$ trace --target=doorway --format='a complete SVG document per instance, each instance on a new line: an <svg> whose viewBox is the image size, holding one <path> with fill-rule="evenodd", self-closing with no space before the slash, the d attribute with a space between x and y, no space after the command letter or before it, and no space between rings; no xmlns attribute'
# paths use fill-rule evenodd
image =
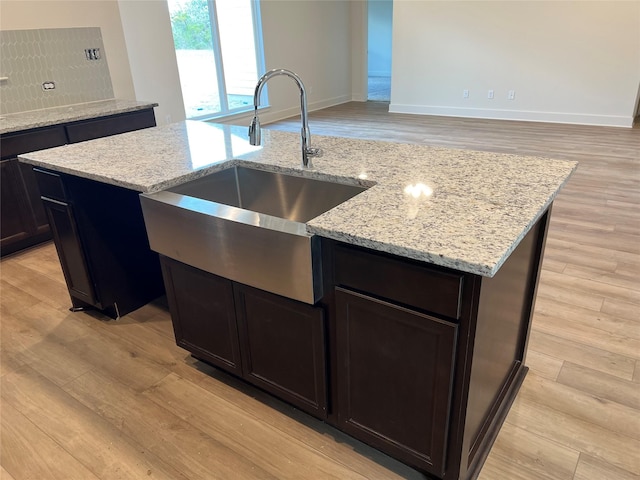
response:
<svg viewBox="0 0 640 480"><path fill-rule="evenodd" d="M391 86L392 29L393 0L368 0L367 16L368 46L367 52L368 73L368 91L367 100L390 102Z"/></svg>

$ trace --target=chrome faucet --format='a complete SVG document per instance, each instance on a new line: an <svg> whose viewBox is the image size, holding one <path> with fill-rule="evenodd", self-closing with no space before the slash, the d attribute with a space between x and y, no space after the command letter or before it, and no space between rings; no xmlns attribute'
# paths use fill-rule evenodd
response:
<svg viewBox="0 0 640 480"><path fill-rule="evenodd" d="M320 149L310 147L310 133L308 125L307 104L307 100L306 91L303 83L299 76L293 72L285 69L274 69L267 72L258 80L254 94L254 116L249 128L249 140L251 145L260 145L261 141L261 133L260 124L257 111L260 104L260 97L262 89L265 83L274 76L283 75L290 77L295 81L300 91L301 115L301 138L302 160L303 167L310 168L312 167L309 157L314 156L320 156L322 152Z"/></svg>

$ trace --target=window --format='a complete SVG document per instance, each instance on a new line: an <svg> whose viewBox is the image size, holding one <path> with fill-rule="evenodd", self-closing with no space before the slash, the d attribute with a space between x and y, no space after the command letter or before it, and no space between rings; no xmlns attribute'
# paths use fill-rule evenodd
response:
<svg viewBox="0 0 640 480"><path fill-rule="evenodd" d="M168 0L186 118L199 119L225 115L253 109L253 93L260 72L264 71L264 64L258 0Z"/></svg>

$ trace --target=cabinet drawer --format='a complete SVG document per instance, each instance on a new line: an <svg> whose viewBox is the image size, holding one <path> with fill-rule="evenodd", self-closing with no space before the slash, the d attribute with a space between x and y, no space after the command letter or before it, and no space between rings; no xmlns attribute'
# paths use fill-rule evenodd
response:
<svg viewBox="0 0 640 480"><path fill-rule="evenodd" d="M61 176L55 173L37 168L33 169L40 193L40 196L59 201L66 201L67 198Z"/></svg>
<svg viewBox="0 0 640 480"><path fill-rule="evenodd" d="M140 111L99 118L92 120L73 123L66 126L67 135L70 143L74 143L108 136L141 129L156 126L153 109Z"/></svg>
<svg viewBox="0 0 640 480"><path fill-rule="evenodd" d="M389 300L454 319L458 319L460 315L462 286L464 274L452 273L424 266L409 260L402 260L344 245L335 245L335 283L339 286L343 286L378 296Z"/></svg>
<svg viewBox="0 0 640 480"><path fill-rule="evenodd" d="M24 153L61 146L67 143L67 137L63 126L59 126L49 127L3 135L0 139L1 147L1 155L3 159L16 156Z"/></svg>

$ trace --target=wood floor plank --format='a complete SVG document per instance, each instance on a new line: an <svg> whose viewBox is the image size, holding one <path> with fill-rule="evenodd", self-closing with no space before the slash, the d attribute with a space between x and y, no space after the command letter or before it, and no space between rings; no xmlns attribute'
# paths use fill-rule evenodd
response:
<svg viewBox="0 0 640 480"><path fill-rule="evenodd" d="M563 360L538 352L532 348L529 348L526 355L525 365L529 367L530 371L544 378L555 380L560 372L564 362Z"/></svg>
<svg viewBox="0 0 640 480"><path fill-rule="evenodd" d="M64 283L57 281L53 281L48 277L30 268L25 267L15 262L7 261L3 261L2 266L2 279L54 308L69 308L71 304L70 298L68 292Z"/></svg>
<svg viewBox="0 0 640 480"><path fill-rule="evenodd" d="M8 262L15 263L44 275L51 279L64 285L64 280L60 263L57 260L57 253L53 241L51 241L35 249L30 249L13 254L9 257ZM40 248L47 246L49 248Z"/></svg>
<svg viewBox="0 0 640 480"><path fill-rule="evenodd" d="M590 368L628 380L632 378L635 367L635 361L628 357L613 353L587 345L576 342L532 329L530 337L529 346L531 349L544 354Z"/></svg>
<svg viewBox="0 0 640 480"><path fill-rule="evenodd" d="M16 312L29 307L39 302L40 300L34 296L8 282L4 278L0 278L0 297L2 301L0 304L0 315L10 314L15 314Z"/></svg>
<svg viewBox="0 0 640 480"><path fill-rule="evenodd" d="M18 371L2 377L2 400L16 409L80 462L96 476L103 480L130 478L173 479L187 479L181 473L165 465L162 460L146 451L99 416L26 365Z"/></svg>
<svg viewBox="0 0 640 480"><path fill-rule="evenodd" d="M565 270L562 274L555 272L545 271L541 274L545 285L551 285L572 291L576 295L591 295L597 298L612 298L635 304L640 308L640 289L624 287L613 284L609 282L595 281L587 278L568 275Z"/></svg>
<svg viewBox="0 0 640 480"><path fill-rule="evenodd" d="M580 456L576 470L574 480L640 480L640 476L632 473L586 454L582 453Z"/></svg>
<svg viewBox="0 0 640 480"><path fill-rule="evenodd" d="M548 270L560 273L566 268L567 264L566 262L561 262L547 256L545 256L543 261L542 268L544 270Z"/></svg>
<svg viewBox="0 0 640 480"><path fill-rule="evenodd" d="M0 456L4 468L15 472L19 478L56 480L99 480L96 476L81 463L19 412L4 402L0 408L1 429Z"/></svg>
<svg viewBox="0 0 640 480"><path fill-rule="evenodd" d="M141 352L140 347L118 340L115 336L89 335L83 339L68 343L68 347L77 357L82 358L93 366L93 370L98 370L112 375L128 386L138 391L142 391L155 383L171 372L156 362L149 361Z"/></svg>
<svg viewBox="0 0 640 480"><path fill-rule="evenodd" d="M624 301L614 298L605 298L601 310L602 312L628 319L636 321L640 320L640 306L634 303Z"/></svg>
<svg viewBox="0 0 640 480"><path fill-rule="evenodd" d="M558 383L565 385L594 396L598 398L606 399L636 409L640 413L640 388L636 382L622 379L609 375L569 362L564 362L557 379Z"/></svg>
<svg viewBox="0 0 640 480"><path fill-rule="evenodd" d="M550 274L555 273L548 270L542 270L540 283L537 292L538 297L543 297L558 300L579 307L590 309L598 312L601 308L605 299L604 296L597 295L593 295L587 292L579 292L570 287L556 284L546 280Z"/></svg>
<svg viewBox="0 0 640 480"><path fill-rule="evenodd" d="M243 455L239 455L219 438L211 436L129 388L106 375L91 372L78 378L64 387L65 391L78 401L93 411L143 448L145 452L149 452L160 458L191 480L224 480L229 478L256 479L270 480L277 478ZM236 422L235 428L242 428ZM145 411L145 415L138 414Z"/></svg>
<svg viewBox="0 0 640 480"><path fill-rule="evenodd" d="M16 354L8 352L6 348L0 348L0 377L9 373L11 373L19 369L24 363L21 359L17 358Z"/></svg>
<svg viewBox="0 0 640 480"><path fill-rule="evenodd" d="M15 479L12 475L7 472L4 467L0 465L0 479L3 480L15 480Z"/></svg>
<svg viewBox="0 0 640 480"><path fill-rule="evenodd" d="M633 335L628 336L611 332L600 328L596 328L581 322L574 322L556 314L550 314L536 313L534 317L534 323L536 331L545 333L586 345L594 347L634 359L640 359L640 339L636 338L640 332L640 328L635 328Z"/></svg>
<svg viewBox="0 0 640 480"><path fill-rule="evenodd" d="M503 426L478 480L516 479L547 480L572 480L580 453L579 451L564 446L508 423Z"/></svg>
<svg viewBox="0 0 640 480"><path fill-rule="evenodd" d="M526 377L519 393L519 398L527 399L537 404L571 416L582 421L586 422L636 440L640 447L640 416L635 408L600 397L595 396L575 388L531 374Z"/></svg>
<svg viewBox="0 0 640 480"><path fill-rule="evenodd" d="M152 399L186 420L201 428L215 438L225 438L246 456L257 458L258 462L279 478L295 479L299 478L362 479L372 475L376 478L395 479L404 478L371 462L356 461L348 459L349 451L348 447L341 452L327 448L326 437L318 441L305 442L300 438L316 437L316 433L300 423L296 425L294 435L285 427L289 422L287 418L261 405L253 407L261 411L258 416L249 415L244 405L256 402L250 398L246 398L239 404L234 400L245 394L235 391L230 398L211 393L205 389L194 385L172 374L144 393ZM286 457L274 457L272 447L275 442L287 452ZM336 462L341 456L345 457L345 462ZM285 429L279 425L284 420ZM265 414L269 416L269 421L265 421Z"/></svg>
<svg viewBox="0 0 640 480"><path fill-rule="evenodd" d="M189 352L176 345L174 334L169 337L157 327L150 327L150 318L141 324L133 318L123 318L116 322L93 322L92 328L115 343L121 345L128 350L135 353L136 359L153 368L154 365L160 367L166 374L173 372L194 382L200 381L204 372L211 372L214 368L202 364L200 369L193 368L196 361L191 357ZM155 324L163 323L168 328L172 329L170 315L166 310L162 315L158 314L152 318Z"/></svg>
<svg viewBox="0 0 640 480"><path fill-rule="evenodd" d="M551 236L547 238L547 243L544 254L544 260L549 259L559 263L564 263L568 265L584 266L614 272L618 265L617 261L602 256L596 257L592 255L587 255L574 249L572 243L568 242L560 243Z"/></svg>
<svg viewBox="0 0 640 480"><path fill-rule="evenodd" d="M640 448L640 442L636 440L577 418L568 414L540 404L522 396L518 396L507 417L507 422L561 445L583 452L635 474L640 474L640 458L636 455Z"/></svg>
<svg viewBox="0 0 640 480"><path fill-rule="evenodd" d="M635 269L624 272L617 266L615 273L604 272L600 270L589 267L569 265L562 273L572 277L580 278L597 282L605 283L609 285L623 288L634 291L640 291L640 271Z"/></svg>
<svg viewBox="0 0 640 480"><path fill-rule="evenodd" d="M634 319L630 319L584 308L577 307L560 301L539 296L536 300L534 318L538 315L544 315L561 319L568 319L574 323L605 331L612 334L617 335L624 336L636 339L640 339L640 318Z"/></svg>

